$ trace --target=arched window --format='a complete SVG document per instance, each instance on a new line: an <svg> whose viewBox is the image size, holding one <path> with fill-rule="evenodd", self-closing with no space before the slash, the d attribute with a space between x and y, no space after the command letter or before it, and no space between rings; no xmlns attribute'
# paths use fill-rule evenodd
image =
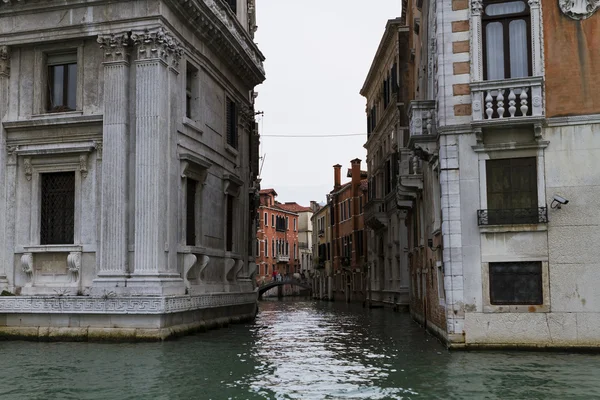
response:
<svg viewBox="0 0 600 400"><path fill-rule="evenodd" d="M485 80L497 80L526 77L532 75L531 38L531 22L529 5L525 0L513 1L486 0L482 14L483 46L483 71Z"/></svg>

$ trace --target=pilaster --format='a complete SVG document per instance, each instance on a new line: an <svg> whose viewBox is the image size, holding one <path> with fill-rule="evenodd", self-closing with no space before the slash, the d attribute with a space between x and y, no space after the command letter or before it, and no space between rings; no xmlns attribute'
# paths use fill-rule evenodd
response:
<svg viewBox="0 0 600 400"><path fill-rule="evenodd" d="M104 54L104 111L103 134L102 186L101 207L101 235L98 274L95 284L124 286L127 273L127 237L128 227L127 210L128 198L127 194L128 182L129 120L129 86L131 41L127 32L118 34L100 35L97 40Z"/></svg>
<svg viewBox="0 0 600 400"><path fill-rule="evenodd" d="M137 55L135 63L136 87L135 172L135 231L134 236L135 246L133 278L129 281L128 286L139 287L146 292L156 290L158 294L174 294L180 285L184 289L183 281L178 273L167 273L169 252L167 203L168 179L169 97L169 62L175 67L182 53L178 42L166 31L160 27L135 32L131 35Z"/></svg>
<svg viewBox="0 0 600 400"><path fill-rule="evenodd" d="M7 197L6 176L7 155L6 140L6 133L3 127L2 122L8 110L9 87L10 69L10 48L7 46L0 46L0 167L0 249L0 290L6 289L8 283L6 277L6 266L8 262L12 262L6 256L8 249L6 242L6 230L7 228L6 221L9 216L7 212L6 201Z"/></svg>

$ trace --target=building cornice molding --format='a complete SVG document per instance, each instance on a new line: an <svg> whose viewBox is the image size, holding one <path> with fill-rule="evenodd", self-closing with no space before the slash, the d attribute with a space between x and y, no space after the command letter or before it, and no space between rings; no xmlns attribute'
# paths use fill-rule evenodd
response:
<svg viewBox="0 0 600 400"><path fill-rule="evenodd" d="M578 125L595 124L600 124L600 114L591 114L587 115L569 116L547 118L545 126L549 127L570 126Z"/></svg>
<svg viewBox="0 0 600 400"><path fill-rule="evenodd" d="M388 49L392 41L398 37L397 35L402 33L408 35L410 28L404 25L404 21L400 18L388 20L385 31L381 40L378 48L362 88L361 87L360 94L365 97L366 97L369 90L375 78L383 60L382 54Z"/></svg>
<svg viewBox="0 0 600 400"><path fill-rule="evenodd" d="M233 13L223 2L216 0L165 0L167 4L171 4L176 9L180 11L182 19L190 22L190 26L217 53L223 54L223 58L234 71L245 81L250 82L252 87L265 81L265 72L263 64L265 58L251 38L249 33L243 28Z"/></svg>

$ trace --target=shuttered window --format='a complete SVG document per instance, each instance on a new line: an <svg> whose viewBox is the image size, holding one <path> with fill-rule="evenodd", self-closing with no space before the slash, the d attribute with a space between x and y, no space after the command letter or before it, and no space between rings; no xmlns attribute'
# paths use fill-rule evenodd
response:
<svg viewBox="0 0 600 400"><path fill-rule="evenodd" d="M238 145L237 119L237 106L235 102L228 98L227 101L226 130L227 140L227 144L236 149L237 149Z"/></svg>
<svg viewBox="0 0 600 400"><path fill-rule="evenodd" d="M490 292L490 303L493 305L511 305L515 304L534 305L539 305L543 304L542 274L542 262L503 262L499 263L489 263Z"/></svg>
<svg viewBox="0 0 600 400"><path fill-rule="evenodd" d="M75 194L75 172L60 172L58 173L46 173L41 175L41 219L40 244L45 245L74 244L74 216Z"/></svg>
<svg viewBox="0 0 600 400"><path fill-rule="evenodd" d="M227 209L226 232L226 251L233 251L233 241L234 219L234 199L232 195L227 195L226 205Z"/></svg>
<svg viewBox="0 0 600 400"><path fill-rule="evenodd" d="M196 181L187 177L186 182L186 245L191 246L196 246L196 203L197 181Z"/></svg>
<svg viewBox="0 0 600 400"><path fill-rule="evenodd" d="M536 160L535 156L530 158L519 158L495 160L486 160L487 189L488 209L516 209L537 208L537 181Z"/></svg>

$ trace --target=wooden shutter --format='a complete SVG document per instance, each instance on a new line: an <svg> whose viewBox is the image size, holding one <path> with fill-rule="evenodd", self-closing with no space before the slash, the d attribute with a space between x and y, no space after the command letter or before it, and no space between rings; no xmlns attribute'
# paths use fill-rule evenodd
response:
<svg viewBox="0 0 600 400"><path fill-rule="evenodd" d="M536 157L530 157L528 158L519 158L495 160L487 160L486 166L488 209L498 210L503 209L507 210L512 209L532 209L537 208L537 182Z"/></svg>

